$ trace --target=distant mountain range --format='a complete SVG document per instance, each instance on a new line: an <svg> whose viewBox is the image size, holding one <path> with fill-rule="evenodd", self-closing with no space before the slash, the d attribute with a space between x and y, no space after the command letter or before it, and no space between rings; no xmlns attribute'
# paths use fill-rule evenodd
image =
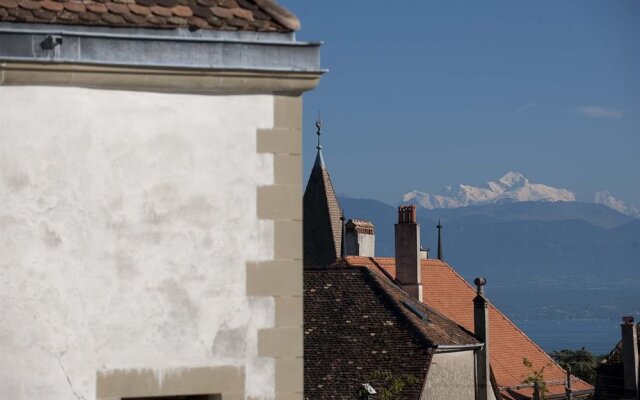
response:
<svg viewBox="0 0 640 400"><path fill-rule="evenodd" d="M520 173L510 171L498 180L488 182L484 185L479 187L464 184L460 184L456 187L448 186L440 193L432 194L415 190L403 195L403 201L414 203L426 209L455 208L477 205L522 202L573 202L577 201L590 202L603 205L630 216L640 216L639 210L633 205L616 198L610 193L605 191L597 193L587 199L581 198L574 193L567 189L554 187L539 183L532 183Z"/></svg>
<svg viewBox="0 0 640 400"><path fill-rule="evenodd" d="M423 246L435 249L437 237L436 225L439 218L444 225L443 234L444 257L467 281L484 274L488 280L487 293L494 302L513 319L619 318L623 314L640 314L640 219L616 211L603 194L601 204L578 201L571 191L531 183L520 174L510 173L498 180L480 188L464 185L446 195L430 195L413 191L404 196L406 201L413 201L423 206L418 211ZM370 199L339 198L346 217L371 220L376 226L376 256L394 256L394 225L397 214L395 207Z"/></svg>

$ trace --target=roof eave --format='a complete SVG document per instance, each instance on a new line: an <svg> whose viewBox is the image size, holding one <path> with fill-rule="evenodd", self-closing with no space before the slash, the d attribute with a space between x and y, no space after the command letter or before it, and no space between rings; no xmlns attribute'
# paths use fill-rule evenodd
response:
<svg viewBox="0 0 640 400"><path fill-rule="evenodd" d="M150 68L167 68L283 72L321 74L325 72L320 66L320 42L297 42L292 34L282 33L244 32L203 32L191 33L186 30L131 29L123 28L119 29L102 27L12 23L0 22L0 62L21 62L118 66Z"/></svg>

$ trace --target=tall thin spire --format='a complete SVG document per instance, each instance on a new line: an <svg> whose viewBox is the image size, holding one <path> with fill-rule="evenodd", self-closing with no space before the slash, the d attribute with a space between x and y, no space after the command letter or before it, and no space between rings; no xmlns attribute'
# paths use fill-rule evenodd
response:
<svg viewBox="0 0 640 400"><path fill-rule="evenodd" d="M442 242L441 235L441 231L443 227L441 224L440 219L439 218L437 226L436 226L438 230L438 234L437 253L437 257L439 260L443 260Z"/></svg>
<svg viewBox="0 0 640 400"><path fill-rule="evenodd" d="M305 265L320 266L326 266L335 263L344 253L343 233L344 227L344 221L340 221L343 214L335 193L329 174L325 165L322 153L322 146L320 140L323 124L319 114L315 125L317 129L317 154L315 162L308 180L303 199L303 239L304 249L303 260Z"/></svg>

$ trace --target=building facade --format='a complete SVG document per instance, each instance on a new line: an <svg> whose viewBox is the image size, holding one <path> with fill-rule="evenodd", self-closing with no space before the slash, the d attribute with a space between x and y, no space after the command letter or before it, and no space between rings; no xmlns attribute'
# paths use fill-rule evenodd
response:
<svg viewBox="0 0 640 400"><path fill-rule="evenodd" d="M126 399L159 397L243 399L300 399L303 391L301 145L302 93L315 87L321 75L318 44L296 41L294 31L300 27L296 17L270 0L240 1L143 0L121 2L7 0L0 3L0 224L0 394L11 399Z"/></svg>

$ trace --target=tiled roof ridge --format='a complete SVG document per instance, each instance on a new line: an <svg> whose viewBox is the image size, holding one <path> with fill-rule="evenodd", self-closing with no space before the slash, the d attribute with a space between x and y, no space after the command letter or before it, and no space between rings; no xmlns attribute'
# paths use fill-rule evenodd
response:
<svg viewBox="0 0 640 400"><path fill-rule="evenodd" d="M378 262L376 262L374 257L370 257L370 259L372 262L378 269L381 272L390 280L393 282L395 282L395 280L391 274L383 268L382 267Z"/></svg>
<svg viewBox="0 0 640 400"><path fill-rule="evenodd" d="M300 22L296 16L273 0L0 0L0 22L5 22L76 25L111 27L169 29L181 28L215 30L236 30L278 32L288 32L300 29Z"/></svg>
<svg viewBox="0 0 640 400"><path fill-rule="evenodd" d="M308 271L326 271L347 270L356 270L369 269L365 266L361 265L356 265L340 263L336 263L328 266L321 266L305 265L303 268Z"/></svg>
<svg viewBox="0 0 640 400"><path fill-rule="evenodd" d="M410 295L397 285L393 279L388 282L391 287L400 292L408 298L414 303L419 305L422 308L426 309L429 315L433 314L444 320L448 321L453 324L466 333L475 338L475 334L453 320L447 317L446 316L427 304L410 298ZM371 271L370 269L365 266L366 269L371 273L375 275L376 273ZM388 278L388 276L385 272L384 276ZM377 265L379 270L381 267ZM479 339L477 343L480 343ZM406 310L402 310L406 312Z"/></svg>
<svg viewBox="0 0 640 400"><path fill-rule="evenodd" d="M326 190L330 189L332 196L328 196L327 203L329 207L329 213L331 214L333 208L337 208L339 214L338 217L338 221L344 214L337 197L330 175L328 171L325 167L322 167L323 175L329 183ZM334 231L334 241L336 245L336 251L338 256L342 255L341 254L342 238L341 239L342 231L342 223L340 222L338 234L336 236L336 226L332 226Z"/></svg>
<svg viewBox="0 0 640 400"><path fill-rule="evenodd" d="M469 335L475 338L475 334L464 327L455 321L447 317L427 304L410 298L410 295L397 285L393 277L376 262L374 257L361 257L364 258L368 258L377 268L376 272L372 271L368 266L364 265L350 264L346 260L347 265L353 268L363 268L372 276L385 295L391 298L391 300L402 313L410 318L412 314L408 311L392 297L388 294L386 289L382 285L379 279L384 279L379 275L382 274L387 281L386 284L393 290L395 290L412 302L427 310L428 315L432 314L437 316L442 319L450 322ZM427 338L427 342L434 344L431 340Z"/></svg>
<svg viewBox="0 0 640 400"><path fill-rule="evenodd" d="M532 340L505 315L496 307L489 300L488 302L490 307L504 320L522 335L528 341L536 348L545 355L552 364L556 366L560 369L566 372L556 361L537 344ZM443 265L450 269L456 276L470 288L475 291L475 288L470 284L452 267L448 263L441 261ZM572 374L572 376L578 379L578 381L582 382L588 385L588 383L582 380L576 376Z"/></svg>
<svg viewBox="0 0 640 400"><path fill-rule="evenodd" d="M379 293L383 297L385 302L393 307L397 314L401 316L404 321L411 327L412 333L420 337L423 341L429 345L429 347L433 346L434 344L415 323L405 308L394 299L380 281L378 276L368 268L366 266L362 266L362 270L368 278L367 280L374 291ZM391 289L399 289L392 284Z"/></svg>

